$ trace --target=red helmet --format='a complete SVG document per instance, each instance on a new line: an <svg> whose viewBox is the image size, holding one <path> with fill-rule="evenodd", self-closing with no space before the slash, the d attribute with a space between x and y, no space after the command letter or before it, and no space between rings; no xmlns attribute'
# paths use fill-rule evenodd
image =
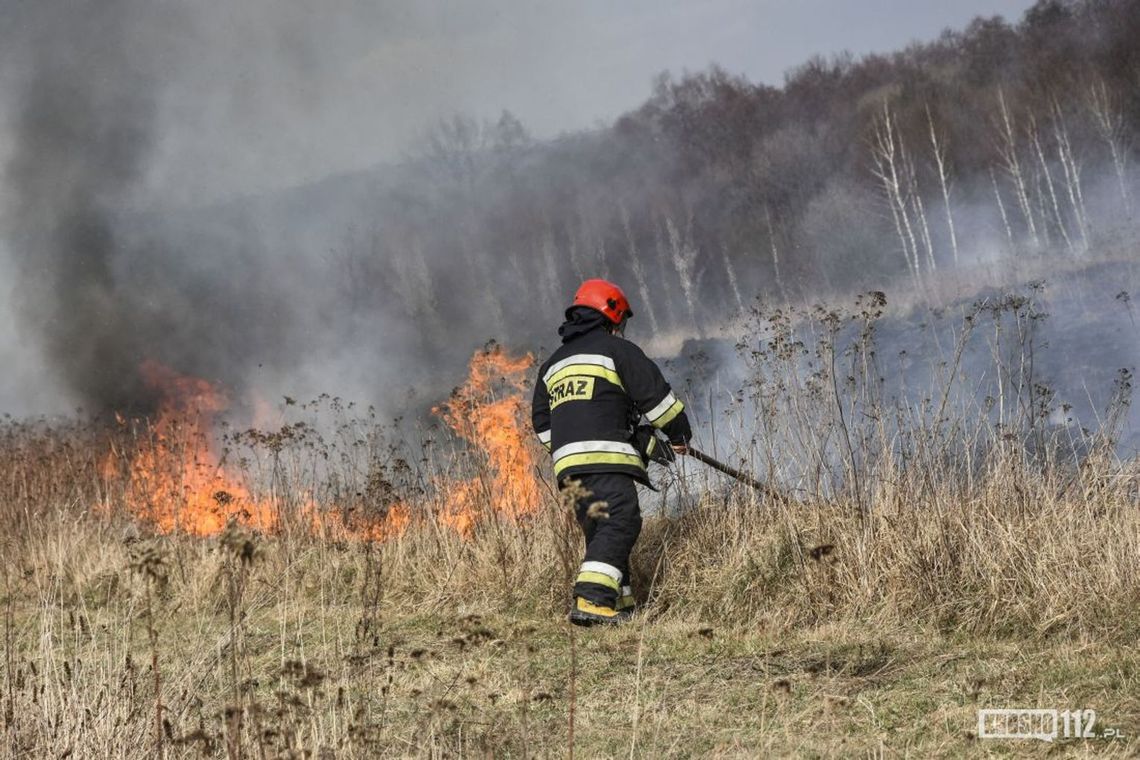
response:
<svg viewBox="0 0 1140 760"><path fill-rule="evenodd" d="M616 285L608 281L600 279L590 279L583 282L576 293L572 306L587 306L600 312L615 324L620 324L626 319L633 316L628 300L622 290Z"/></svg>

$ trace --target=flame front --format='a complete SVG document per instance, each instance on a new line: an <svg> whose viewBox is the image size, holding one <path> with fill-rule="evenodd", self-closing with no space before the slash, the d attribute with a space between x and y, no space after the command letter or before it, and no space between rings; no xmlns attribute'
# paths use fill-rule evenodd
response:
<svg viewBox="0 0 1140 760"><path fill-rule="evenodd" d="M278 514L269 502L253 498L241 480L227 475L216 452L214 427L217 415L228 407L228 400L218 388L205 380L181 376L158 362L148 360L139 368L144 384L162 396L158 411L150 427L150 438L140 449L130 463L127 499L134 510L150 521L162 532L181 531L195 535L211 535L221 532L230 518L267 532L278 524Z"/></svg>
<svg viewBox="0 0 1140 760"><path fill-rule="evenodd" d="M128 464L125 499L130 511L164 533L181 532L201 536L218 535L231 520L266 533L282 528L282 516L275 500L255 497L239 475L227 470L217 450L215 425L230 403L219 388L206 380L183 376L157 362L147 361L139 368L143 381L161 397L158 411ZM436 519L468 537L479 520L496 514L514 520L537 510L540 489L535 475L534 448L526 434L524 392L527 372L534 362L530 354L513 358L497 346L474 354L466 382L454 392L448 403L435 409L457 434L486 457L479 467L486 475L459 481L443 480L435 484L443 502ZM304 497L298 514L299 524L318 535L342 539L385 540L402 534L412 521L412 510L402 502L390 505L381 519L350 520L337 508L319 509L311 499ZM114 450L103 463L104 474L110 481L116 474L121 460ZM254 404L262 421L272 416L264 404ZM121 426L129 422L116 414Z"/></svg>
<svg viewBox="0 0 1140 760"><path fill-rule="evenodd" d="M514 358L496 345L473 355L466 382L454 392L448 403L436 410L456 433L473 447L486 453L489 477L472 479L449 485L447 502L439 518L465 536L469 535L480 518L490 514L516 519L536 511L539 503L539 488L535 473L534 448L527 442L533 437L525 433L526 406L524 399L527 372L534 362L530 353Z"/></svg>

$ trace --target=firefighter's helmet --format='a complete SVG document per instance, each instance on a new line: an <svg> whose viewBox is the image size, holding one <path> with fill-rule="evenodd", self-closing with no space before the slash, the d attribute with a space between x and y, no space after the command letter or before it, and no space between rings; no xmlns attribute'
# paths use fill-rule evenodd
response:
<svg viewBox="0 0 1140 760"><path fill-rule="evenodd" d="M587 306L600 312L615 325L620 325L627 319L633 316L628 300L620 287L608 281L600 279L590 279L583 282L576 293L572 306Z"/></svg>

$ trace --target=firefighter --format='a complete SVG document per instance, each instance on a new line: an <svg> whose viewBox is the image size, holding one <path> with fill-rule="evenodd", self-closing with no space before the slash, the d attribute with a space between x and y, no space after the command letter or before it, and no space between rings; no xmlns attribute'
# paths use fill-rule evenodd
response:
<svg viewBox="0 0 1140 760"><path fill-rule="evenodd" d="M656 364L648 358L639 347L623 338L625 326L633 311L620 287L602 279L590 279L581 284L559 330L563 345L541 366L532 404L532 422L539 439L552 455L554 472L561 490L577 480L588 495L577 500L576 516L586 541L585 555L574 584L570 622L581 625L621 623L633 614L634 599L630 581L629 558L642 526L636 483L649 484L646 469L646 452L635 447L635 430L641 417L666 434L674 451L684 455L692 432L682 403L674 394Z"/></svg>

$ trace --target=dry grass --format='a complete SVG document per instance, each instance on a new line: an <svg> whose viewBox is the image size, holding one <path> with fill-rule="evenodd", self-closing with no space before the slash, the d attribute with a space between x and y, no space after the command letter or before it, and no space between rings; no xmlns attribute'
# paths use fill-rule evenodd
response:
<svg viewBox="0 0 1140 760"><path fill-rule="evenodd" d="M1033 303L1012 300L974 314L960 338L1005 319L1018 343L992 352L1002 367L990 409L974 392L962 392L951 349L941 384L924 403L885 398L872 378L877 299L867 297L852 314L818 313L810 340L782 314L759 314L763 338L753 354L749 400L734 409L725 427L766 432L759 441L740 439L753 468L776 478L795 498L779 503L685 479L672 486L671 516L649 517L635 556L635 584L645 609L634 625L615 630L574 631L562 622L580 541L568 510L549 495L536 515L519 521L487 517L467 539L430 518L448 496L431 488L446 474L478 475L479 463L435 453L422 463L387 448L368 420L352 420L324 437L311 433L236 441L234 454L287 507L305 493L373 515L399 497L414 505L413 523L400 538L381 542L335 540L291 527L269 537L235 526L214 539L153 535L123 514L122 484L99 468L109 442L127 450L138 431L92 424L7 424L0 447L0 483L4 578L3 757L306 757L445 756L789 756L1038 754L1041 745L979 741L973 734L978 707L1096 708L1101 726L1140 731L1140 577L1140 468L1113 455L1112 437L1121 414L1109 408L1103 428L1078 435L1045 426L1050 412L1016 359L1032 349ZM1131 739L1067 741L1062 752L1129 757L1137 748Z"/></svg>

